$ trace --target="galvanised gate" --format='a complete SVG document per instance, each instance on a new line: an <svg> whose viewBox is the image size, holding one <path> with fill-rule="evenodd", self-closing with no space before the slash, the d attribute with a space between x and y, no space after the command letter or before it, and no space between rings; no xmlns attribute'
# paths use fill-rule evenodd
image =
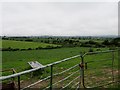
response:
<svg viewBox="0 0 120 90"><path fill-rule="evenodd" d="M11 75L5 76L0 77L1 84L9 81L14 82L14 87L19 90L22 89L22 90L30 88L39 88L44 90L49 89L51 90L56 88L61 89L71 88L75 89L84 88L94 88L98 87L109 88L117 87L119 83L118 72L118 54L119 50L110 50L106 51L100 51L92 52L82 53L79 55L73 56L69 58L64 59L50 64L48 64L40 68L38 68L32 69L17 73ZM67 68L63 68L66 66L70 66L71 67ZM24 81L24 78L25 76L29 77L27 80L26 77ZM77 63L71 66L70 65L75 62ZM37 74L35 77L34 74L37 73ZM61 64L64 63L66 64ZM38 77L39 76L41 77Z"/></svg>

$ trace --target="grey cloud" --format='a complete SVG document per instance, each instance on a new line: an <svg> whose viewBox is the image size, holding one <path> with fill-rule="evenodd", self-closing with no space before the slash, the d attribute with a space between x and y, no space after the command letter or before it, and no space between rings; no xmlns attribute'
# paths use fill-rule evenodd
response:
<svg viewBox="0 0 120 90"><path fill-rule="evenodd" d="M72 3L67 2L57 3L50 3L46 2L32 3L26 2L20 3L16 3L12 2L14 3L4 3L3 6L3 31L3 35L80 35L117 35L118 31L117 28L117 18L118 20L117 13L117 3L109 2L105 3L105 2L100 3L91 2L87 3L83 2L76 3L70 2Z"/></svg>

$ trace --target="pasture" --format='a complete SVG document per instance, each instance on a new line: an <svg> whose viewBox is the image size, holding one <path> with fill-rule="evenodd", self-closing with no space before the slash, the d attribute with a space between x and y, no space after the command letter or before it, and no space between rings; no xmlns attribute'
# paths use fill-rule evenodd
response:
<svg viewBox="0 0 120 90"><path fill-rule="evenodd" d="M14 52L7 51L3 51L2 54L2 64L3 62L2 67L4 69L15 68L17 72L22 71L28 69L30 69L28 63L26 62L31 61L37 61L44 65L57 61L61 60L68 57L80 54L80 52L88 52L89 50L89 48L85 47L76 47L72 48L61 48L57 49L43 50L38 50L22 51L12 51ZM108 50L108 48L101 48L101 50ZM95 52L97 48L93 48L93 49ZM67 67L67 65L64 66ZM79 59L78 61L80 61Z"/></svg>
<svg viewBox="0 0 120 90"><path fill-rule="evenodd" d="M44 65L58 61L66 58L69 57L80 54L80 52L86 52L90 49L89 48L79 47L75 47L73 48L62 48L58 49L44 50L40 50L22 51L15 51L11 53L12 52L4 51L3 54L3 58L4 56L3 63L3 68L16 68L14 69L18 72L23 71L31 68L29 66L27 63L29 61L34 61L34 60L39 62L43 64ZM112 61L108 59L111 58L112 58L112 53L108 53L104 54L92 55L87 55L84 59L85 62L96 61L98 62L88 63L88 68L89 69L85 70L85 82L87 82L86 84L87 86L87 83L90 84L94 82L95 84L91 84L94 85L99 83L95 83L98 80L104 78L110 77L110 81L112 77L111 74L111 69ZM32 77L31 79L31 74L22 75L21 78L21 79L23 82L21 83L21 87L23 87L33 83L40 79L44 78L50 75L50 67L48 67L44 69L44 72L37 72L33 79ZM57 65L54 65L53 71L54 75L56 73L62 72L60 71L66 70L71 67L75 65L80 63L81 62L81 58L79 57L74 59L73 59L66 62L61 63ZM54 77L53 81L55 84L56 80L60 80L60 79L68 76L75 71L79 69L77 66L75 69L71 70L67 73L57 76L59 77ZM116 51L115 55L114 68L113 68L115 71L116 72L118 64L118 54ZM49 79L41 84L34 87L46 87L48 84L49 86ZM66 81L62 84L59 85L62 85L66 84L69 82L77 76L79 75L79 72L72 77ZM90 79L94 76L94 78L98 78L94 81L93 81ZM108 48L101 48L101 50L108 50ZM102 61L102 59L107 59L106 61ZM97 48L94 48L94 50L95 52ZM92 73L93 75L91 78ZM58 85L59 86L54 86L56 87L60 86ZM108 73L105 72L109 72L110 73ZM5 75L9 73L4 74ZM15 55L16 57L13 56ZM12 58L11 60L9 59ZM105 82L107 82L106 80ZM47 84L44 84L45 83Z"/></svg>
<svg viewBox="0 0 120 90"><path fill-rule="evenodd" d="M42 64L45 65L67 58L71 57L75 55L79 55L82 53L88 52L92 48L93 51L91 52L98 51L102 51L109 50L109 48L105 47L104 48L86 47L61 47L63 48L49 49L34 50L30 50L20 51L21 50L15 51L0 51L1 54L2 52L2 68L3 70L13 68L17 71L15 72L20 72L22 71L31 69L31 68L28 64L29 61L37 61ZM99 62L89 63L88 66L89 69L85 71L85 75L91 75L91 72L93 75L93 73L100 77L97 79L101 79L101 76L103 76L105 72L110 70L111 68L111 60L103 61L99 61L102 59L108 58L112 58L112 54L110 53L106 54L94 55L89 55L84 58L85 63L86 62L93 61L97 61ZM5 48L9 46L13 48L19 48L23 49L30 48L35 48L41 45L41 47L45 47L48 45L57 46L54 44L50 44L35 42L17 41L3 40L3 47ZM50 67L46 68L45 69L43 72L39 72L39 71L34 73L34 78L31 78L31 74L22 75L21 78L22 81L21 86L22 87L26 86L38 80L46 77L50 75ZM64 62L54 66L53 71L53 73L58 73L71 67L81 62L81 58L80 57ZM56 78L54 78L53 82L54 82L69 75L75 71L79 69L78 67L74 69L69 71L68 73L63 74ZM115 55L114 68L112 69L117 70L118 62L118 54L116 51ZM66 82L65 81L63 85L66 83L66 84L76 77L76 76L80 74L78 72L76 75L71 78ZM13 74L10 72L4 72L6 73L2 73L2 75L8 75ZM42 83L46 83L45 85L41 84L42 86L46 87L46 85L49 85L48 81ZM87 77L86 81L90 81L89 77L87 76ZM113 77L109 75L107 75L110 77ZM39 87L39 86L40 85L36 86ZM103 68L106 67L108 68ZM91 69L93 70L88 70Z"/></svg>
<svg viewBox="0 0 120 90"><path fill-rule="evenodd" d="M33 42L21 41L7 40L2 40L2 47L0 47L1 48L9 48L10 47L14 49L18 48L21 49L28 49L29 48L34 49L38 47L46 48L48 46L54 46L52 47L61 46L59 45L51 44L43 43L39 42L41 43L37 42Z"/></svg>

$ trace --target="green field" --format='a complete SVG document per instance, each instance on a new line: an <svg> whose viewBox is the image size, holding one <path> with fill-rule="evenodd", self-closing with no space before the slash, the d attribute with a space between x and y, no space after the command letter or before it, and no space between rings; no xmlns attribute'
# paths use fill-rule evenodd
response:
<svg viewBox="0 0 120 90"><path fill-rule="evenodd" d="M14 52L7 51L3 51L2 54L2 66L3 70L6 69L13 68L18 72L30 69L30 67L27 62L30 61L37 61L44 65L58 61L72 56L80 54L80 52L88 52L89 48L81 47L75 47L73 48L61 48L57 49L43 50L39 50L21 51L12 51ZM103 76L105 72L102 71L106 70L110 70L112 69L111 66L112 61L111 60L101 61L99 60L110 58L112 58L112 53L102 53L104 54L90 55L85 56L84 61L84 62L91 61L97 61L99 62L88 63L88 70L85 70L85 75L97 74L98 78L104 77ZM54 66L53 73L61 72L62 71L68 68L74 66L72 65L79 64L81 62L81 58L79 57L74 59L73 59L59 64ZM38 78L42 78L47 76L50 75L50 67L46 68L44 73L42 74L38 73L37 75L39 76L30 79L31 82L32 81L33 82L38 80ZM118 54L116 51L115 56L114 69L116 69L118 65ZM32 74L27 74L29 75L24 75L20 78L23 80L26 80ZM78 70L78 67L68 73L66 73L65 72L64 77L66 76L75 71ZM108 50L108 48L99 48L104 51L104 50ZM75 77L74 75L73 77L66 82L63 83L68 83L69 81ZM95 52L97 49L97 48L93 48ZM85 81L87 82L91 80L93 82L91 79ZM46 85L49 85L49 81L48 81ZM29 81L25 81L25 83L28 83ZM9 74L7 73L3 74L5 75ZM63 76L60 75L59 77L63 77ZM104 68L104 66L106 67L107 65L107 68ZM107 76L111 77L111 75L106 76L109 77ZM78 75L79 75L79 73L75 74ZM55 79L54 82L56 81ZM86 77L88 78L90 77Z"/></svg>
<svg viewBox="0 0 120 90"><path fill-rule="evenodd" d="M78 55L82 52L88 52L90 49L90 47L63 47L65 48L61 47L63 48L51 49L32 50L20 51L0 51L1 54L2 52L2 70L13 68L18 72L31 69L31 68L28 63L30 61L37 61L42 64L45 65L51 63L67 58L77 55ZM98 86L97 85L96 81L101 79L103 78L112 77L110 72L107 74L103 74L113 69L112 68L112 60L109 60L109 58L112 58L112 53L103 53L99 54L91 55L86 55L83 62L96 61L98 62L91 62L87 64L88 68L89 69L85 70L85 75L87 75L87 78L85 78L85 82L89 82L89 84L92 83L92 87L94 85ZM39 43L35 42L17 41L3 40L3 47L5 48L9 47L14 48L19 48L23 49L30 48L35 48L39 46L44 47L48 46L46 45L50 45L57 46L53 44L51 44ZM21 82L22 80L24 81L21 85L21 87L23 87L42 78L44 78L50 75L50 67L46 67L42 73L38 71L36 72L34 72L34 78L31 78L31 73L27 74L21 76ZM60 63L61 64L54 65L53 69L53 73L57 73L67 69L81 62L81 58L79 56L78 58L72 59L68 61ZM75 71L80 69L80 67L76 67L76 68L64 74L57 76L59 77L54 77L53 82L56 82L56 80L60 80L60 79L65 77L69 75ZM119 53L115 52L114 64L114 68L113 68L115 71L116 72L118 64L118 54ZM92 47L93 51L93 52L98 50L102 51L109 50L109 48L96 48ZM72 77L68 80L63 83L66 84L68 83L73 79L80 74L79 72ZM46 85L49 85L49 81L45 81L46 84L40 84L44 87L46 87ZM4 75L8 75L13 73L11 72L5 72L1 74ZM94 81L91 79L91 75L93 75L95 74L94 78L98 78L95 80ZM104 59L108 59L105 61L100 61ZM17 82L17 77L16 80ZM111 79L110 80L111 82Z"/></svg>
<svg viewBox="0 0 120 90"><path fill-rule="evenodd" d="M48 46L53 46L54 47L59 46L61 45L49 44L36 42L32 42L20 41L6 40L2 40L2 42L0 44L2 43L2 47L0 47L1 48L6 48L10 47L14 49L17 48L22 49L26 49L30 48L34 49L38 47L40 47L44 48Z"/></svg>
<svg viewBox="0 0 120 90"><path fill-rule="evenodd" d="M22 51L13 51L15 52L3 51L2 53L2 57L3 69L15 68L17 71L21 71L24 70L30 66L26 63L29 61L38 61L44 65L66 58L68 58L68 57L80 54L80 52L88 52L89 48L85 47L87 48L83 47L75 47L73 48L62 48L58 49L44 50L38 50ZM108 48L103 48L100 50L105 50ZM96 48L94 48L94 51L96 51Z"/></svg>
<svg viewBox="0 0 120 90"><path fill-rule="evenodd" d="M18 72L25 70L30 69L30 67L27 62L32 61L37 61L44 65L54 62L67 58L71 56L77 55L81 53L79 52L88 52L90 48L88 47L71 47L73 48L67 47L69 48L62 48L54 49L46 50L48 49L42 50L37 50L21 51L3 51L2 54L2 68L4 69L8 69L13 68ZM18 41L6 40L2 40L2 45L3 47L1 48L7 48L7 47L24 49L29 48L35 48L39 46L41 47L45 47L49 45L55 46L57 45L51 44L42 43L34 42ZM100 50L107 50L110 48L99 48ZM77 61L73 63L78 63L80 62L79 58L78 60L75 60ZM98 48L92 48L94 52L95 51L98 49ZM63 66L66 67L73 64L72 62L71 64ZM105 55L104 57L106 57Z"/></svg>

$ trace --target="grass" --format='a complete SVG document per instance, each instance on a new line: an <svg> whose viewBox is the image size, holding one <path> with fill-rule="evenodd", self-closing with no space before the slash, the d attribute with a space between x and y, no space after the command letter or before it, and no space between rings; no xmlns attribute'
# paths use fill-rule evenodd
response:
<svg viewBox="0 0 120 90"><path fill-rule="evenodd" d="M0 40L0 45L2 43L2 46L0 48L6 48L10 47L14 49L17 48L22 49L26 49L30 48L34 49L38 47L40 47L44 48L48 46L53 46L54 47L59 46L61 45L49 44L44 43L34 42L20 41L6 40L2 40L2 42Z"/></svg>
<svg viewBox="0 0 120 90"><path fill-rule="evenodd" d="M29 61L37 61L44 65L48 64L49 63L55 62L56 61L61 60L65 58L79 54L80 54L80 52L86 51L86 53L89 49L90 48L80 47L76 47L72 48L61 48L57 49L45 50L38 50L22 51L13 51L15 52L3 51L2 54L2 64L3 62L2 68L5 69L14 68L18 71L23 71L21 70L29 69L29 65L26 63ZM108 48L102 48L104 50ZM94 50L96 49L95 47Z"/></svg>
<svg viewBox="0 0 120 90"><path fill-rule="evenodd" d="M13 51L11 52L7 51L3 51L2 54L2 63L3 63L2 67L3 69L16 68L14 69L18 72L25 70L30 69L29 65L26 63L29 61L37 61L44 65L61 60L72 56L80 54L80 52L88 52L89 50L89 48L85 47L75 47L73 48L61 48L57 49L43 50L38 50L22 51ZM102 76L99 70L105 66L107 66L109 70L110 67L111 69L111 60L107 61L100 61L101 59L113 58L111 53L107 54L103 54L89 55L84 58L85 62L88 61L99 61L101 62L99 62L89 63L88 66L89 69L94 69L85 72L86 76L89 73L93 74L94 73L99 75ZM78 56L78 58L73 59L69 61L64 62L54 66L53 71L55 73L62 71L76 64L78 64L82 61L81 60ZM46 68L43 75L42 75L39 73L38 72L39 78L43 78L49 75L50 75L50 68L47 69ZM76 69L71 71L68 73L64 75L59 76L58 78L63 78L67 75L68 75L76 70L78 70L78 66ZM118 53L115 53L115 62L116 66L118 64L117 59L118 61ZM20 78L25 79L31 76L29 75L24 75ZM108 50L108 48L101 48L101 50ZM97 48L93 48L93 49L95 52ZM35 80L35 77L33 81L37 81L37 77ZM8 74L7 72L6 74ZM115 68L116 70L116 67ZM49 81L48 82L49 84Z"/></svg>

